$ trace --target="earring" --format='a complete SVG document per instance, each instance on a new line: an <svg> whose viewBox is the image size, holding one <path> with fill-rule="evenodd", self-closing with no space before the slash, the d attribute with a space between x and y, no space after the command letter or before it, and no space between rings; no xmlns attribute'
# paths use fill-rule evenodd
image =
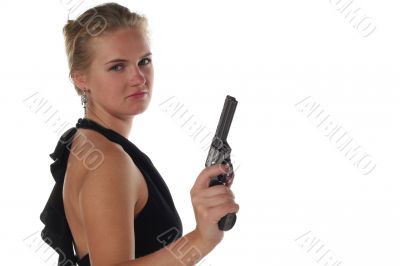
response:
<svg viewBox="0 0 400 266"><path fill-rule="evenodd" d="M86 119L87 113L87 103L88 99L87 97L86 90L83 90L83 94L81 96L81 104L83 105L84 111L84 116Z"/></svg>

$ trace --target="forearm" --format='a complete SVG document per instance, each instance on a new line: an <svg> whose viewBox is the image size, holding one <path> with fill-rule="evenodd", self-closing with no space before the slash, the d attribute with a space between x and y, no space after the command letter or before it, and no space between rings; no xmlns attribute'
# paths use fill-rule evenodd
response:
<svg viewBox="0 0 400 266"><path fill-rule="evenodd" d="M198 233L194 230L159 250L146 256L133 260L128 261L114 265L115 266L139 266L143 265L164 266L185 266L194 265L198 262L212 250L214 246L205 244L201 239Z"/></svg>

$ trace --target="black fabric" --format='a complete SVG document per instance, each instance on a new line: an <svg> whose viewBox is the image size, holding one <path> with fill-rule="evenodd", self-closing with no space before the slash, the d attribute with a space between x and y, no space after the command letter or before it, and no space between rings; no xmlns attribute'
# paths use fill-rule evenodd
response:
<svg viewBox="0 0 400 266"><path fill-rule="evenodd" d="M73 238L65 216L62 194L65 173L72 141L78 128L85 128L94 130L100 133L110 140L121 145L123 149L127 152L143 175L147 184L148 192L148 200L143 210L139 213L134 222L135 234L135 254L136 258L152 253L168 244L178 237L182 237L182 224L176 209L168 187L148 156L122 135L110 129L104 127L92 120L85 118L80 118L75 126L65 132L60 138L53 153L49 155L54 161L50 166L51 172L56 183L55 184L43 211L40 216L40 220L44 223L45 226L41 234L42 239L56 251L59 255L58 266L77 266L90 266L89 253L80 259L74 254L73 245ZM172 228L175 234L173 238L169 237L161 240L157 237L171 230Z"/></svg>

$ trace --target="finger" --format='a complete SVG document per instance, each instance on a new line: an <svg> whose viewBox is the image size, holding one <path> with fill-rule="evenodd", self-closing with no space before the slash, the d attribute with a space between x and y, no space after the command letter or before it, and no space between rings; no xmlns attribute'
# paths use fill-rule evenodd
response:
<svg viewBox="0 0 400 266"><path fill-rule="evenodd" d="M230 195L234 195L233 194L229 187L222 185L215 185L217 186L210 187L202 191L200 196L203 198L208 198L212 197L226 194Z"/></svg>
<svg viewBox="0 0 400 266"><path fill-rule="evenodd" d="M209 185L210 179L215 176L217 176L221 174L225 174L228 172L229 166L226 166L222 164L216 164L211 166L210 166L203 169L196 180L194 185L192 189L194 191L201 189L207 188Z"/></svg>
<svg viewBox="0 0 400 266"><path fill-rule="evenodd" d="M226 185L230 188L233 182L234 178L235 175L233 171L231 173L227 175L226 180Z"/></svg>
<svg viewBox="0 0 400 266"><path fill-rule="evenodd" d="M210 221L214 223L216 223L223 217L229 213L237 213L239 210L239 205L233 202L231 202L226 204L225 204L210 208L209 210L208 208L208 216Z"/></svg>
<svg viewBox="0 0 400 266"><path fill-rule="evenodd" d="M219 195L209 198L204 198L201 203L201 204L207 208L210 208L222 205L230 204L234 203L234 198L233 194L221 194L223 195Z"/></svg>

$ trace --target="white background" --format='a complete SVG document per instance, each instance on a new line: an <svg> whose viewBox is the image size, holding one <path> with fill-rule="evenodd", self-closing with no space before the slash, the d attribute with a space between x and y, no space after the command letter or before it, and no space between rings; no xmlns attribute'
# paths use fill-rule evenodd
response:
<svg viewBox="0 0 400 266"><path fill-rule="evenodd" d="M152 47L155 76L153 99L147 111L134 119L130 140L149 156L168 184L183 222L185 234L195 226L189 192L194 181L204 166L207 151L190 136L190 130L159 105L172 96L209 132L214 133L226 94L234 96L239 101L228 139L238 167L232 188L241 207L235 227L225 234L223 242L202 261L200 265L323 265L332 256L328 265L366 265L400 265L398 253L400 236L399 175L398 161L400 132L398 124L399 110L399 19L397 1L354 1L351 8L368 16L376 30L367 37L336 9L339 1L294 1L150 1L117 1L148 17L152 31ZM39 218L54 183L48 167L52 161L49 155L53 151L59 137L42 111L37 112L24 100L36 93L42 97L61 120L74 126L78 118L83 115L83 109L69 79L62 30L74 1L8 1L1 4L1 55L0 74L2 86L1 120L2 126L0 204L2 213L0 232L1 265L53 265L56 258L49 260L37 249L40 245L38 232L44 227ZM295 104L310 96L317 103L372 157L377 168L365 176ZM69 18L75 19L80 12L102 2L88 1ZM309 252L313 238L318 245ZM317 261L328 249L330 254Z"/></svg>

